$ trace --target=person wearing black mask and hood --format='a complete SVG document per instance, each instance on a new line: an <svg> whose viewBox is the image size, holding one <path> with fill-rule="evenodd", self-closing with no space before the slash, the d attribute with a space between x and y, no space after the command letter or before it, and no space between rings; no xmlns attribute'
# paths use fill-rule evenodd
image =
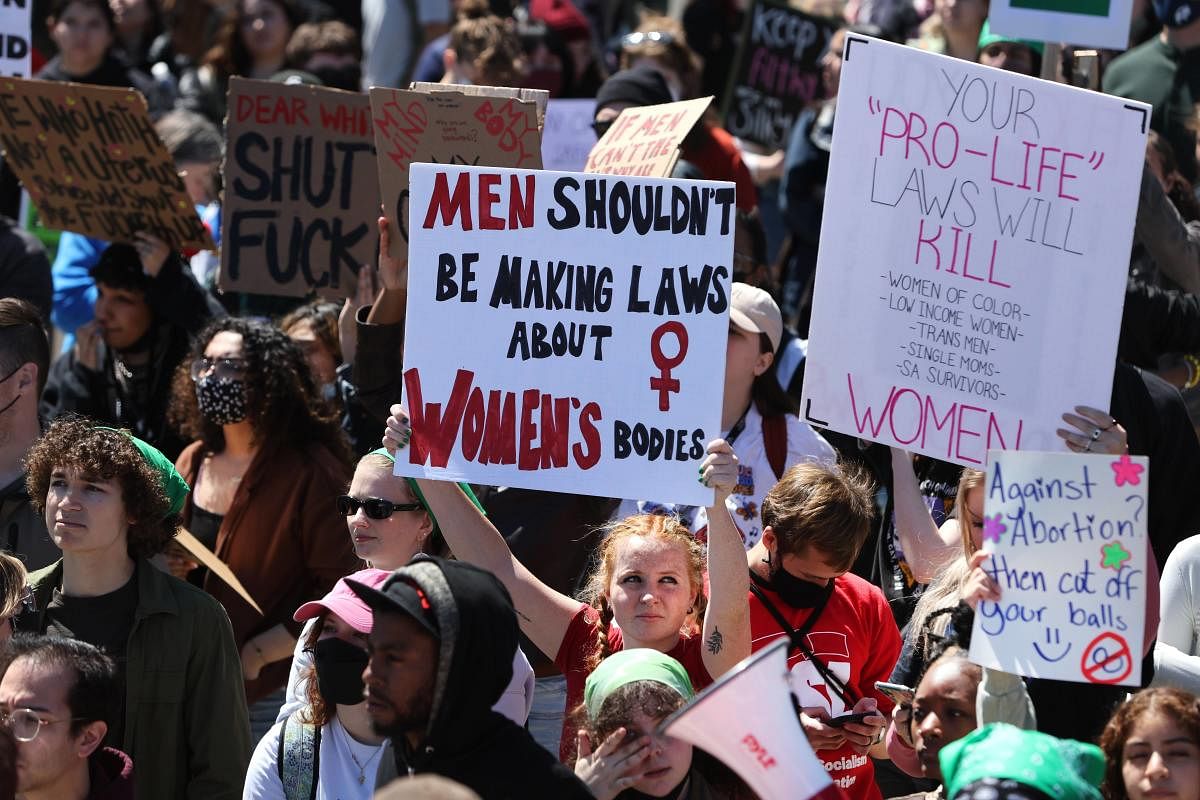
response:
<svg viewBox="0 0 1200 800"><path fill-rule="evenodd" d="M74 348L52 365L42 397L41 414L48 420L72 412L130 430L174 459L187 443L167 425L166 414L174 372L189 350L189 339L213 318L226 315L217 300L200 287L180 256L171 252L164 242L142 233L134 245L119 243L108 246L90 272L97 286L94 321L78 328Z"/></svg>
<svg viewBox="0 0 1200 800"><path fill-rule="evenodd" d="M394 775L436 774L460 782L487 800L526 798L584 799L593 797L584 785L523 729L491 708L511 680L512 656L518 640L518 623L510 596L495 575L469 564L419 555L410 564L399 569L378 589L348 579L347 584L375 613L368 644L369 660L365 675L368 711L375 731L391 738L393 756L382 764L377 784L382 787Z"/></svg>

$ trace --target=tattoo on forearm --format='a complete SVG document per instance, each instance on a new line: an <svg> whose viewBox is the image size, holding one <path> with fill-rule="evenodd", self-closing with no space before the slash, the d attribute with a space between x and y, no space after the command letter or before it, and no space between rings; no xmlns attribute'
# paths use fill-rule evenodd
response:
<svg viewBox="0 0 1200 800"><path fill-rule="evenodd" d="M714 628L706 643L707 650L711 654L717 654L723 649L723 636L718 628Z"/></svg>

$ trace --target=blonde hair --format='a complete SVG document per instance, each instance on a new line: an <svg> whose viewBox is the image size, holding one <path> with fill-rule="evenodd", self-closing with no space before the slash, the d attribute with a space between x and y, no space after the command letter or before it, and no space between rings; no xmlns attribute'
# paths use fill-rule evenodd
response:
<svg viewBox="0 0 1200 800"><path fill-rule="evenodd" d="M0 552L0 613L0 618L11 618L19 612L25 596L27 573L23 563L17 558L7 553Z"/></svg>
<svg viewBox="0 0 1200 800"><path fill-rule="evenodd" d="M678 545L686 556L689 586L695 597L693 608L695 619L702 620L707 602L703 589L703 576L706 565L705 548L676 516L641 514L625 518L608 526L605 536L597 552L595 565L586 584L580 593L580 600L589 604L600 613L597 631L597 646L590 667L594 669L602 660L611 654L608 635L614 612L608 600L608 589L614 573L618 550L624 541L636 535ZM686 619L680 630L682 636L690 623Z"/></svg>

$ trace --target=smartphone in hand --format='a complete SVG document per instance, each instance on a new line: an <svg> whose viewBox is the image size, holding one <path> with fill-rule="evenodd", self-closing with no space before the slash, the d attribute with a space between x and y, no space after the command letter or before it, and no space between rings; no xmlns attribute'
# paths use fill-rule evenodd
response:
<svg viewBox="0 0 1200 800"><path fill-rule="evenodd" d="M912 706L915 691L913 688L904 685L880 681L876 681L875 684L876 689L884 694L894 701L897 705L906 706Z"/></svg>

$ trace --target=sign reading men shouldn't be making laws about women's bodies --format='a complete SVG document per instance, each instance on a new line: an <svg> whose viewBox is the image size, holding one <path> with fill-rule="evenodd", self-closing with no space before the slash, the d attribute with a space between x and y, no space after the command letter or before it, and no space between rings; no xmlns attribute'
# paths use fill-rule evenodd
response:
<svg viewBox="0 0 1200 800"><path fill-rule="evenodd" d="M991 554L982 566L1000 588L999 602L980 601L975 614L970 656L977 663L1019 675L1101 684L1140 685L1147 583L1155 578L1147 569L1150 552L1146 530L1148 458L1106 455L991 451L986 479L982 549Z"/></svg>
<svg viewBox="0 0 1200 800"><path fill-rule="evenodd" d="M409 215L410 263L404 359L404 398L414 429L408 458L397 460L396 474L627 498L654 495L670 502L708 506L714 494L697 480L707 441L719 436L735 213L733 184L416 163L411 166Z"/></svg>
<svg viewBox="0 0 1200 800"><path fill-rule="evenodd" d="M1055 433L1061 414L1079 404L1108 408L1150 107L851 34L846 37L815 287L802 412L813 424L965 465L980 465L989 449L1064 450Z"/></svg>

